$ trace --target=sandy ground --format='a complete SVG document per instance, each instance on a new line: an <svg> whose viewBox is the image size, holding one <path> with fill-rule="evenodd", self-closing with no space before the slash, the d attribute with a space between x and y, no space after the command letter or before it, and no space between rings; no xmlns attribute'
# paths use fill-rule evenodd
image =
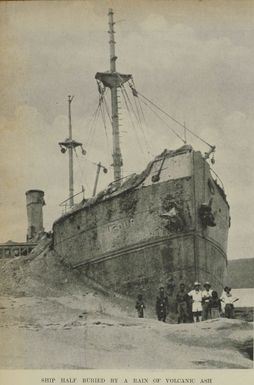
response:
<svg viewBox="0 0 254 385"><path fill-rule="evenodd" d="M146 319L137 319L133 300L105 290L63 264L60 257L40 244L40 248L27 258L19 257L12 259L0 260L0 369L84 369L88 368L115 369L133 368L137 369L242 368L252 368L253 364L248 353L253 347L253 324L245 321L223 319L206 321L198 324L164 324L154 319L154 309L146 309Z"/></svg>
<svg viewBox="0 0 254 385"><path fill-rule="evenodd" d="M84 295L42 298L38 297L0 297L0 364L3 369L35 368L52 369L117 368L176 368L252 368L252 362L244 351L245 345L252 342L253 325L244 321L223 319L207 321L197 324L183 324L179 325L165 324L152 319L140 319L133 317L129 317L121 311L111 307L98 295L89 293ZM114 316L106 311L114 311Z"/></svg>

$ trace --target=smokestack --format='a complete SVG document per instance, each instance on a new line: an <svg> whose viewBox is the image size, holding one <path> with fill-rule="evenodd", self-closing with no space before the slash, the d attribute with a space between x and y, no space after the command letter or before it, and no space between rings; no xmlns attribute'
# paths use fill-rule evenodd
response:
<svg viewBox="0 0 254 385"><path fill-rule="evenodd" d="M26 200L27 214L28 222L27 237L27 241L37 241L40 237L44 231L43 222L43 209L42 209L45 204L44 197L44 192L40 190L30 190L26 192Z"/></svg>

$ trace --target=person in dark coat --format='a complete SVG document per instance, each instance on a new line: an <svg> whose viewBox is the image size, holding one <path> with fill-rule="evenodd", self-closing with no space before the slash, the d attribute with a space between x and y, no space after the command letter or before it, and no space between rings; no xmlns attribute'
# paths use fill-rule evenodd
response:
<svg viewBox="0 0 254 385"><path fill-rule="evenodd" d="M135 307L138 313L138 317L140 318L144 318L144 315L145 303L144 303L142 294L139 294L137 298L136 304Z"/></svg>
<svg viewBox="0 0 254 385"><path fill-rule="evenodd" d="M189 297L187 292L185 288L185 284L183 283L180 284L180 289L177 294L176 297L177 310L178 318L178 323L186 323L188 320L189 316L188 311L188 307Z"/></svg>
<svg viewBox="0 0 254 385"><path fill-rule="evenodd" d="M209 308L210 318L213 319L219 318L221 313L221 300L218 296L218 295L217 291L212 291L212 295L209 300L209 304L208 306Z"/></svg>
<svg viewBox="0 0 254 385"><path fill-rule="evenodd" d="M156 312L158 320L161 321L165 322L168 313L169 307L168 298L165 294L164 289L164 287L160 287L159 292L159 296L157 296L156 305Z"/></svg>

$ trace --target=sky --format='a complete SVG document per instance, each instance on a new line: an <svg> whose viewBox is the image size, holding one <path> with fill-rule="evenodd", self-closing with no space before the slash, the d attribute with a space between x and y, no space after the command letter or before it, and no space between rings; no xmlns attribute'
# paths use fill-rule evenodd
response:
<svg viewBox="0 0 254 385"><path fill-rule="evenodd" d="M254 180L253 176L254 66L254 1L216 1L169 0L123 1L90 0L84 1L48 1L0 2L0 171L0 219L1 223L0 242L10 240L25 241L27 223L25 203L25 192L30 189L41 189L45 192L44 223L46 230L50 230L54 220L61 215L60 203L68 197L68 156L60 152L58 143L68 137L67 96L74 95L72 106L73 137L83 143L88 154L75 156L75 192L79 192L83 184L86 198L91 196L96 172L95 163L101 161L109 170L109 174L100 174L99 191L112 180L111 153L111 130L108 120L105 128L100 118L95 125L92 118L98 105L98 91L94 77L96 72L109 70L108 19L108 8L113 7L115 14L117 69L120 73L132 73L138 91L154 102L207 141L216 146L214 169L223 182L230 206L232 220L229 235L228 259L253 257L253 202ZM133 172L142 171L150 160L166 148L174 149L182 145L181 141L170 131L169 127L149 110L146 105L142 105L145 118L142 128L136 122L133 128L134 115L128 113L122 98L121 145L124 162L123 172L125 176ZM186 139L197 150L208 151L204 144L188 134ZM169 121L171 127L182 135L181 129Z"/></svg>

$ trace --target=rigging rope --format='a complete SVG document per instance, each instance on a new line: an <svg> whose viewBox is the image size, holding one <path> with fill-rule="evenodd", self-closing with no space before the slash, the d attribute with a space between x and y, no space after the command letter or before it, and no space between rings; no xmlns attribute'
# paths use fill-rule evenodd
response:
<svg viewBox="0 0 254 385"><path fill-rule="evenodd" d="M144 142L149 159L151 154L150 152L148 147L149 147L145 136L142 124L137 106L136 105L136 100L135 103L137 113L134 108L127 92L124 85L124 82L121 82L121 88L123 96L123 98L125 94L126 100L125 99L126 106L128 101L134 116L137 120L138 124L139 125L144 138ZM122 81L121 75L117 74L120 81ZM142 147L142 151L144 154L144 152ZM128 111L129 113L129 110Z"/></svg>
<svg viewBox="0 0 254 385"><path fill-rule="evenodd" d="M123 90L123 88L121 85L121 90L125 104L126 108L128 112L130 121L136 137L137 138L137 142L140 148L141 152L145 153L144 152L143 149L141 145L140 140L136 131L136 128L134 123L132 119L131 113L127 102L126 97Z"/></svg>
<svg viewBox="0 0 254 385"><path fill-rule="evenodd" d="M213 148L213 146L203 139L198 135L191 130L184 124L183 124L173 117L168 113L162 109L153 102L147 98L139 92L134 88L134 84L133 82L133 86L130 82L128 83L132 91L134 96L140 96L151 104L161 112L167 116L173 121L180 126L189 132L205 144L211 148Z"/></svg>
<svg viewBox="0 0 254 385"><path fill-rule="evenodd" d="M185 144L185 140L170 126L169 126L168 122L167 122L152 108L149 104L142 100L142 103L148 107L161 121L163 121L172 132Z"/></svg>
<svg viewBox="0 0 254 385"><path fill-rule="evenodd" d="M139 113L138 108L137 111L137 115L131 101L127 92L123 84L121 87L124 93L123 92L123 97L125 94L126 98L126 99L129 103L131 107L133 114L136 118L141 130L142 135L143 133L145 148L146 146L146 151L150 159L151 152L150 154L148 143L143 129L143 128ZM142 148L143 154L144 152Z"/></svg>
<svg viewBox="0 0 254 385"><path fill-rule="evenodd" d="M100 99L97 107L93 115L92 116L90 127L88 134L88 136L86 141L86 145L88 148L88 146L91 142L93 138L96 124L98 119L99 112L100 106Z"/></svg>
<svg viewBox="0 0 254 385"><path fill-rule="evenodd" d="M154 155L152 152L152 150L148 140L147 139L140 114L140 112L141 110L141 114L143 118L144 123L146 126L146 122L142 107L141 108L141 104L139 98L136 99L135 95L132 92L134 101L138 116L141 129L144 137L144 141L147 149L148 154L154 156ZM138 99L138 103L137 101ZM140 111L138 110L140 109ZM133 82L134 84L134 81Z"/></svg>
<svg viewBox="0 0 254 385"><path fill-rule="evenodd" d="M110 160L110 152L109 141L108 137L107 128L105 112L106 107L105 106L105 98L106 97L102 96L102 102L100 106L101 115L102 117L103 123L106 139L107 153L108 161L110 164L109 158Z"/></svg>

